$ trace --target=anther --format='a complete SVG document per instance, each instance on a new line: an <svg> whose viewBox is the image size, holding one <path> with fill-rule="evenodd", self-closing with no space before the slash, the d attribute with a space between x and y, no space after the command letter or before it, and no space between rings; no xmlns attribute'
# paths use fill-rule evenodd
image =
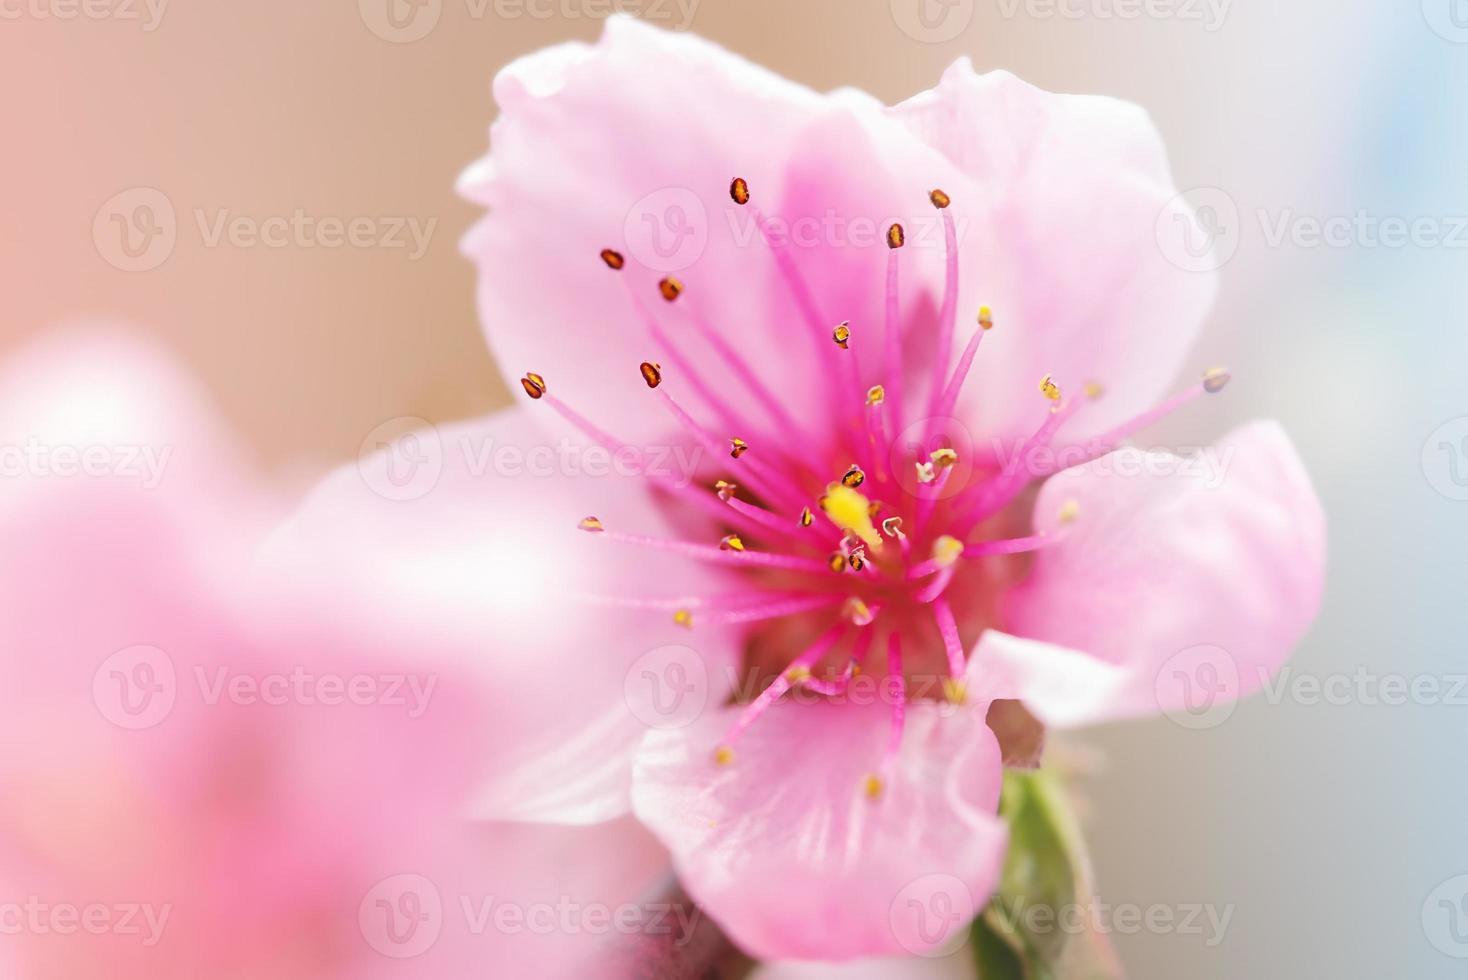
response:
<svg viewBox="0 0 1468 980"><path fill-rule="evenodd" d="M898 249L903 247L905 243L905 232L901 223L894 223L888 229L886 235L886 239L889 249Z"/></svg>
<svg viewBox="0 0 1468 980"><path fill-rule="evenodd" d="M671 302L677 299L683 290L683 284L676 278L670 276L659 280L658 287L662 296L666 301Z"/></svg>
<svg viewBox="0 0 1468 980"><path fill-rule="evenodd" d="M936 478L936 470L934 464L928 461L915 462L916 477L919 483L924 484L932 483Z"/></svg>
<svg viewBox="0 0 1468 980"><path fill-rule="evenodd" d="M732 763L734 759L734 750L728 746L719 746L715 751L714 758L717 765L726 766Z"/></svg>
<svg viewBox="0 0 1468 980"><path fill-rule="evenodd" d="M720 542L720 550L740 552L745 551L745 546L741 538L736 534L731 534L723 537Z"/></svg>
<svg viewBox="0 0 1468 980"><path fill-rule="evenodd" d="M881 384L870 387L866 395L866 406L873 407L882 404L885 398L885 388Z"/></svg>
<svg viewBox="0 0 1468 980"><path fill-rule="evenodd" d="M1073 499L1068 499L1060 507L1058 513L1058 519L1061 524L1071 524L1078 518L1080 510L1079 502Z"/></svg>
<svg viewBox="0 0 1468 980"><path fill-rule="evenodd" d="M948 469L955 465L958 461L958 454L951 448L944 447L933 451L930 455L930 460L934 466L940 469Z"/></svg>
<svg viewBox="0 0 1468 980"><path fill-rule="evenodd" d="M1039 383L1039 390L1043 393L1044 397L1053 402L1059 402L1062 397L1062 392L1058 385L1052 380L1052 376L1047 374L1043 377Z"/></svg>
<svg viewBox="0 0 1468 980"><path fill-rule="evenodd" d="M940 189L935 189L930 192L929 198L936 209L946 209L951 203L950 196Z"/></svg>
<svg viewBox="0 0 1468 980"><path fill-rule="evenodd" d="M840 572L844 570L846 566L846 556L838 551L831 554L828 560L828 564L833 572Z"/></svg>
<svg viewBox="0 0 1468 980"><path fill-rule="evenodd" d="M693 617L691 611L684 609L679 609L674 612L673 619L674 623L679 626L686 629L691 629L693 624Z"/></svg>
<svg viewBox="0 0 1468 980"><path fill-rule="evenodd" d="M868 799L875 800L881 797L884 789L884 784L881 778L875 774L869 774L864 778L863 791Z"/></svg>
<svg viewBox="0 0 1468 980"><path fill-rule="evenodd" d="M834 328L832 334L833 341L842 349L848 349L851 332L849 325L849 321L843 321Z"/></svg>
<svg viewBox="0 0 1468 980"><path fill-rule="evenodd" d="M607 266L614 271L621 270L625 264L625 259L621 253L609 248L601 250L600 257Z"/></svg>
<svg viewBox="0 0 1468 980"><path fill-rule="evenodd" d="M963 543L951 535L942 535L933 543L931 555L933 562L940 568L946 568L952 566L962 555L964 548Z"/></svg>
<svg viewBox="0 0 1468 980"><path fill-rule="evenodd" d="M604 526L600 520L594 516L587 516L581 520L578 524L579 529L593 533L600 533L605 530Z"/></svg>
<svg viewBox="0 0 1468 980"><path fill-rule="evenodd" d="M640 371L643 378L649 388L654 389L658 387L662 379L661 369L659 364L648 362L642 362L640 365Z"/></svg>
<svg viewBox="0 0 1468 980"><path fill-rule="evenodd" d="M882 530L887 536L898 539L904 539L905 535L902 529L902 518L895 516L884 519L881 525Z"/></svg>
<svg viewBox="0 0 1468 980"><path fill-rule="evenodd" d="M803 508L799 518L799 523L801 527L810 527L813 522L813 513L810 507L808 506Z"/></svg>
<svg viewBox="0 0 1468 980"><path fill-rule="evenodd" d="M993 325L992 312L991 308L987 306L981 306L978 313L978 322L982 329L986 331L992 329Z"/></svg>
<svg viewBox="0 0 1468 980"><path fill-rule="evenodd" d="M715 484L715 490L720 500L726 502L733 498L738 488L736 484L723 480L718 480Z"/></svg>
<svg viewBox="0 0 1468 980"><path fill-rule="evenodd" d="M737 459L741 457L744 453L748 451L749 446L743 439L736 437L730 439L731 450L730 454L732 458Z"/></svg>
<svg viewBox="0 0 1468 980"><path fill-rule="evenodd" d="M840 482L845 486L852 489L856 489L864 483L866 478L863 470L854 463L842 477Z"/></svg>
<svg viewBox="0 0 1468 980"><path fill-rule="evenodd" d="M1203 384L1206 392L1212 394L1220 391L1231 381L1231 375L1225 368L1215 367L1207 370L1203 376Z"/></svg>
<svg viewBox="0 0 1468 980"><path fill-rule="evenodd" d="M533 399L540 399L547 391L546 383L541 375L529 371L521 378L521 384L528 395Z"/></svg>
<svg viewBox="0 0 1468 980"><path fill-rule="evenodd" d="M1092 399L1100 398L1104 393L1104 387L1099 382L1093 381L1086 382L1083 390L1087 398Z"/></svg>
<svg viewBox="0 0 1468 980"><path fill-rule="evenodd" d="M792 684L798 684L810 678L811 672L806 666L793 666L785 672L786 679Z"/></svg>
<svg viewBox="0 0 1468 980"><path fill-rule="evenodd" d="M747 181L743 178L735 178L730 185L730 196L735 203L742 206L747 204L751 198Z"/></svg>
<svg viewBox="0 0 1468 980"><path fill-rule="evenodd" d="M945 699L954 704L966 704L967 696L966 684L961 680L952 677L943 679L942 683Z"/></svg>
<svg viewBox="0 0 1468 980"><path fill-rule="evenodd" d="M846 598L842 608L842 615L849 619L855 626L862 627L869 625L874 621L875 616L870 607L859 597L854 596Z"/></svg>
<svg viewBox="0 0 1468 980"><path fill-rule="evenodd" d="M850 569L854 572L860 572L865 568L867 561L864 548L858 548L851 551L847 558L847 563Z"/></svg>

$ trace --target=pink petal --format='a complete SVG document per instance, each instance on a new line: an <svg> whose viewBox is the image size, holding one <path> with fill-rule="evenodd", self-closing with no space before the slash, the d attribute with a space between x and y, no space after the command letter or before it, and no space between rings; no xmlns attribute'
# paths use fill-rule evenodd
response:
<svg viewBox="0 0 1468 980"><path fill-rule="evenodd" d="M1038 552L1030 578L1009 596L1004 620L1014 634L1089 653L1126 671L1126 679L1104 705L1092 697L1065 710L1055 705L1057 722L1175 710L1189 703L1192 668L1207 661L1215 694L1229 699L1256 691L1286 659L1317 612L1323 587L1325 549L1322 507L1292 445L1277 423L1256 422L1231 431L1212 450L1225 467L1217 486L1199 464L1129 448L1055 476L1042 489L1036 507L1036 526L1058 532L1058 514L1064 501L1077 500L1080 514L1062 543ZM1072 656L997 636L985 639L994 649L1023 650L1031 661Z"/></svg>
<svg viewBox="0 0 1468 980"><path fill-rule="evenodd" d="M674 625L671 611L613 609L587 602L586 596L718 594L729 589L722 576L675 556L638 549L577 529L580 519L594 513L610 528L667 536L671 533L639 476L619 475L599 449L548 435L530 410L512 409L483 420L421 430L336 472L317 487L273 543L265 560L278 576L335 574L343 611L417 650L451 650L504 693L487 745L493 763L474 813L483 818L590 823L626 812L631 754L650 724L679 723L658 713L653 684L671 670L693 705L723 698L738 635L708 625L689 631Z"/></svg>
<svg viewBox="0 0 1468 980"><path fill-rule="evenodd" d="M1215 296L1215 276L1184 271L1170 263L1157 243L1157 222L1165 210L1179 221L1192 222L1187 206L1170 203L1177 193L1159 134L1142 109L1107 97L1049 94L1001 71L978 75L966 58L949 67L937 88L908 100L891 111L916 134L941 151L973 186L963 194L953 193L955 218L968 229L962 238L964 278L959 297L960 344L980 304L993 307L996 326L985 340L959 418L981 420L985 436L1008 440L1032 433L1044 416L1035 389L1040 377L1051 373L1064 390L1077 391L1088 381L1102 382L1108 394L1068 423L1060 441L1076 442L1141 413L1167 391Z"/></svg>
<svg viewBox="0 0 1468 980"><path fill-rule="evenodd" d="M777 702L740 737L732 765L717 766L713 757L735 711L710 712L688 729L650 733L636 763L634 810L671 850L685 887L741 947L758 958L833 959L930 953L938 949L980 909L997 881L1007 835L995 815L1002 772L997 743L984 722L984 704L960 708L931 704L909 705L903 748L890 782L877 801L864 796L864 780L880 763L887 734L888 707L878 698L852 696L850 704Z"/></svg>

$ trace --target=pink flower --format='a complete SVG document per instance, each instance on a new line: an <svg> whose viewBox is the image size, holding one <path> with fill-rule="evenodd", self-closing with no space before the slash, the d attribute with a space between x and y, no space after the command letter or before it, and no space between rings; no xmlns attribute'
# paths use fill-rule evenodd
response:
<svg viewBox="0 0 1468 980"><path fill-rule="evenodd" d="M464 175L462 191L490 211L463 243L480 270L479 306L493 352L533 404L426 435L442 472L418 500L374 496L400 458L390 451L328 480L279 540L291 565L372 549L350 572L384 618L448 619L483 630L483 670L519 696L492 721L497 762L476 811L484 817L588 824L631 811L667 845L686 888L745 950L760 958L839 959L936 951L980 908L996 884L1007 836L995 814L1003 761L1033 763L1044 725L1071 725L1186 706L1187 673L1163 669L1196 648L1222 649L1239 671L1226 697L1249 693L1281 663L1314 616L1322 585L1324 518L1298 458L1277 425L1253 422L1223 436L1230 466L1219 483L1178 457L1124 448L1133 433L1228 382L1221 370L1167 395L1213 297L1214 281L1170 264L1157 236L1189 230L1156 132L1138 108L1100 97L1048 95L1004 73L978 75L962 60L929 92L889 109L856 92L816 95L702 42L615 18L597 46L565 45L520 60L498 75L491 154ZM640 698L644 675L705 706L664 724Z"/></svg>

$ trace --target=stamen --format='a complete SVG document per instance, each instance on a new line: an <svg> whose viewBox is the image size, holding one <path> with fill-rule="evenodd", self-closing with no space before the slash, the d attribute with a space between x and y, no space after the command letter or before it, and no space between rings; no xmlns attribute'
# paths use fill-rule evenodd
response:
<svg viewBox="0 0 1468 980"><path fill-rule="evenodd" d="M992 309L987 306L980 306L977 320L982 330L987 331L993 328Z"/></svg>
<svg viewBox="0 0 1468 980"><path fill-rule="evenodd" d="M723 537L720 542L720 548L727 551L732 551L741 552L745 551L745 547L741 538L736 534L731 534Z"/></svg>
<svg viewBox="0 0 1468 980"><path fill-rule="evenodd" d="M645 382L650 389L656 389L662 381L661 365L645 361L640 364L640 372Z"/></svg>
<svg viewBox="0 0 1468 980"><path fill-rule="evenodd" d="M846 555L838 551L831 554L827 563L830 570L837 573L841 573L845 570L847 561Z"/></svg>
<svg viewBox="0 0 1468 980"><path fill-rule="evenodd" d="M596 516L587 516L580 521L578 526L581 530L594 533L601 533L605 531L604 525Z"/></svg>
<svg viewBox="0 0 1468 980"><path fill-rule="evenodd" d="M945 244L945 285L943 299L939 314L939 331L935 350L936 354L930 398L930 417L935 416L944 396L944 386L948 375L956 326L960 271L956 228L951 214L946 210L950 202L948 195L940 190L936 190L929 195L935 206L939 208L944 228Z"/></svg>
<svg viewBox="0 0 1468 980"><path fill-rule="evenodd" d="M905 242L905 235L900 224L894 224L889 228L887 238L889 247L886 286L885 321L885 362L883 369L891 391L891 404L889 410L889 421L894 432L902 432L902 400L901 387L903 371L899 313L899 251Z"/></svg>
<svg viewBox="0 0 1468 980"><path fill-rule="evenodd" d="M691 629L693 625L693 617L691 611L686 609L680 609L674 612L673 620L675 624L686 629Z"/></svg>
<svg viewBox="0 0 1468 980"><path fill-rule="evenodd" d="M863 470L854 463L841 478L841 484L849 488L854 489L859 487L864 483L866 478Z"/></svg>
<svg viewBox="0 0 1468 980"><path fill-rule="evenodd" d="M788 690L791 685L789 671L799 668L807 670L835 645L849 627L843 622L833 626L791 662L783 673L779 676L752 702L747 706L730 729L722 745L716 753L716 761L723 765L732 760L732 746L741 734L766 710Z"/></svg>
<svg viewBox="0 0 1468 980"><path fill-rule="evenodd" d="M1203 376L1203 383L1206 392L1211 394L1220 392L1231 380L1231 375L1226 369L1219 367L1207 369Z"/></svg>
<svg viewBox="0 0 1468 980"><path fill-rule="evenodd" d="M957 453L951 448L944 447L933 451L930 455L930 460L934 466L940 469L948 469L957 464L959 458Z"/></svg>
<svg viewBox="0 0 1468 980"><path fill-rule="evenodd" d="M1047 374L1041 380L1039 384L1039 389L1049 401L1059 403L1062 398L1062 392L1052 379L1051 375Z"/></svg>
<svg viewBox="0 0 1468 980"><path fill-rule="evenodd" d="M843 321L834 328L832 332L832 339L841 349L849 349L849 344L851 333L849 321Z"/></svg>
<svg viewBox="0 0 1468 980"><path fill-rule="evenodd" d="M706 621L720 625L736 625L785 617L836 605L840 600L839 596L826 595L786 598L752 607L714 612L706 617Z"/></svg>
<svg viewBox="0 0 1468 980"><path fill-rule="evenodd" d="M931 604L940 634L943 640L948 661L949 682L944 685L950 701L962 703L962 680L965 670L965 658L956 622L950 607L944 599L938 597Z"/></svg>
<svg viewBox="0 0 1468 980"><path fill-rule="evenodd" d="M863 627L871 624L875 617L873 610L859 597L851 596L846 599L842 607L842 615L849 620L856 626Z"/></svg>
<svg viewBox="0 0 1468 980"><path fill-rule="evenodd" d="M675 277L669 276L660 280L658 284L659 291L665 301L672 302L676 300L683 291L683 284Z"/></svg>
<svg viewBox="0 0 1468 980"><path fill-rule="evenodd" d="M907 702L900 634L894 630L888 637L888 675L891 686L892 702L890 720L889 737L878 772L870 774L864 780L863 788L866 796L873 800L880 798L885 788L886 783L890 781L900 754Z"/></svg>
<svg viewBox="0 0 1468 980"><path fill-rule="evenodd" d="M736 177L731 183L730 194L733 201L737 204L742 206L747 204L750 199L749 187L747 181L743 178Z"/></svg>
<svg viewBox="0 0 1468 980"><path fill-rule="evenodd" d="M731 449L730 454L732 458L737 459L741 457L749 448L748 444L741 438L735 437L730 440Z"/></svg>
<svg viewBox="0 0 1468 980"><path fill-rule="evenodd" d="M895 516L884 519L881 524L882 530L887 536L901 540L907 537L902 530L902 518Z"/></svg>
<svg viewBox="0 0 1468 980"><path fill-rule="evenodd" d="M859 676L861 672L861 666L876 635L876 630L862 630L858 635L853 651L843 671L834 678L827 680L812 676L805 684L806 690L826 696L838 696L845 693L854 677Z"/></svg>
<svg viewBox="0 0 1468 980"><path fill-rule="evenodd" d="M881 384L875 385L868 389L865 402L868 407L880 406L885 401L885 389Z"/></svg>
<svg viewBox="0 0 1468 980"><path fill-rule="evenodd" d="M889 249L895 250L902 248L905 244L905 231L903 227L900 223L894 223L887 229L886 238Z"/></svg>
<svg viewBox="0 0 1468 980"><path fill-rule="evenodd" d="M802 509L799 519L799 525L803 528L807 528L811 526L813 522L813 514L810 507L807 506Z"/></svg>
<svg viewBox="0 0 1468 980"><path fill-rule="evenodd" d="M716 493L721 501L728 502L733 499L734 495L737 490L737 485L723 480L718 480L715 484Z"/></svg>
<svg viewBox="0 0 1468 980"><path fill-rule="evenodd" d="M724 538L718 546L672 539L663 539L606 530L604 534L608 540L680 554L699 560L738 566L776 568L825 574L828 567L824 562L780 553L752 552L731 546L726 547Z"/></svg>
<svg viewBox="0 0 1468 980"><path fill-rule="evenodd" d="M546 394L547 389L543 377L536 373L528 372L521 378L521 384L530 398L538 400Z"/></svg>
<svg viewBox="0 0 1468 980"><path fill-rule="evenodd" d="M607 248L600 251L600 256L604 263L611 269L615 271L620 271L625 266L625 258L620 252Z"/></svg>
<svg viewBox="0 0 1468 980"><path fill-rule="evenodd" d="M941 210L949 207L951 200L949 196L942 189L935 189L930 192L930 200L934 207Z"/></svg>

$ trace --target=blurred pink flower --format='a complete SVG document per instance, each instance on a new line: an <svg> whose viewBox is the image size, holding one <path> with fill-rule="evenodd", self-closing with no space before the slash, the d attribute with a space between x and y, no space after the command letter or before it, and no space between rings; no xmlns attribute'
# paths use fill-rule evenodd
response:
<svg viewBox="0 0 1468 980"><path fill-rule="evenodd" d="M199 396L164 360L109 332L63 333L8 360L0 379L0 437L8 467L0 486L0 584L7 606L0 628L0 922L5 976L24 980L222 978L444 978L527 975L540 965L559 975L583 975L601 960L604 937L499 929L469 915L491 901L513 906L632 902L665 874L667 854L629 818L589 829L466 823L459 812L486 742L479 734L494 708L488 692L461 667L469 654L416 622L364 626L329 578L265 579L253 568L253 553L275 510L275 496L251 477Z"/></svg>
<svg viewBox="0 0 1468 980"><path fill-rule="evenodd" d="M1000 872L1006 833L995 815L1003 762L1033 764L1044 724L1076 724L1188 706L1188 679L1165 666L1200 644L1227 652L1240 677L1220 698L1250 693L1282 662L1314 616L1322 585L1324 517L1295 451L1276 424L1253 422L1223 436L1229 467L1217 481L1184 459L1123 446L1141 428L1228 382L1222 371L1166 396L1214 296L1214 280L1169 262L1164 235L1195 228L1174 187L1158 135L1139 108L1102 97L1048 95L1002 72L980 76L960 60L935 89L890 109L850 90L819 96L700 41L614 18L597 46L563 45L517 61L498 75L492 153L463 176L462 191L490 211L463 242L479 269L479 307L493 353L535 405L414 437L432 443L433 480L409 501L380 493L404 458L400 447L363 460L320 486L273 549L280 565L351 564L344 587L367 590L384 621L411 615L482 631L485 673L517 694L492 721L493 773L475 808L481 817L591 824L632 810L668 846L686 888L747 952L762 958L838 959L938 951L986 901ZM662 678L677 698L648 706L643 681Z"/></svg>

